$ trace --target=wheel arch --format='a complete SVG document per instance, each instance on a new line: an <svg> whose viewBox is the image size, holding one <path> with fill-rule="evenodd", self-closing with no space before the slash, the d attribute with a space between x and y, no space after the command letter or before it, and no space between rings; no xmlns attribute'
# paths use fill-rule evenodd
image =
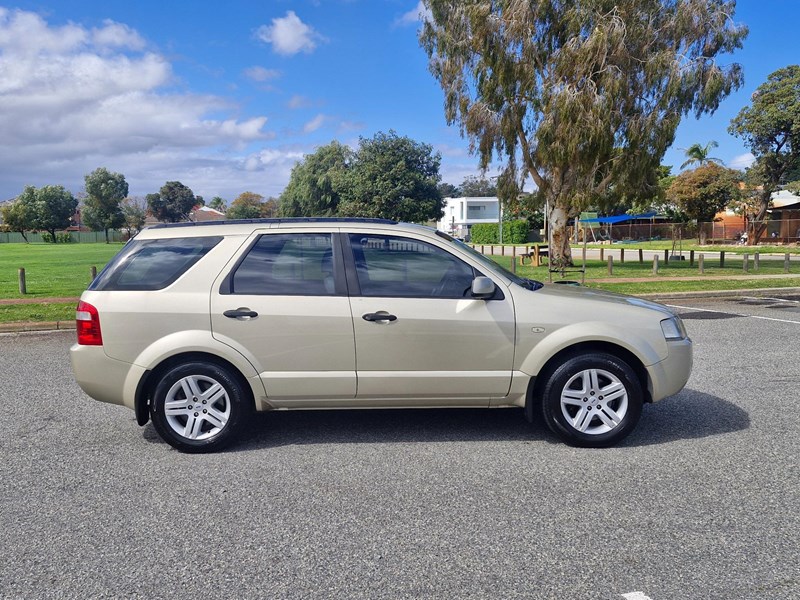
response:
<svg viewBox="0 0 800 600"><path fill-rule="evenodd" d="M237 378L252 407L255 406L255 394L249 381L239 368L229 361L217 355L205 352L194 351L175 354L167 357L154 367L145 371L137 385L134 408L137 422L141 427L149 421L149 415L153 392L161 376L170 369L181 364L192 362L204 362L216 364L230 371L233 376Z"/></svg>
<svg viewBox="0 0 800 600"><path fill-rule="evenodd" d="M536 376L531 378L526 399L525 416L529 421L533 421L538 405L542 399L542 391L550 376L557 367L565 361L575 356L594 353L605 353L616 357L625 362L634 370L641 385L644 402L651 403L652 399L647 370L639 357L629 350L619 345L606 341L585 341L569 346L558 351L546 361Z"/></svg>

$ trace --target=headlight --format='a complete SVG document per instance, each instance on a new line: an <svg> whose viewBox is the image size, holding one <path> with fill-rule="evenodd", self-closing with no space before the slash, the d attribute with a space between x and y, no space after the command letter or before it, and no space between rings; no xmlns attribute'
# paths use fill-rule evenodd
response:
<svg viewBox="0 0 800 600"><path fill-rule="evenodd" d="M687 337L685 328L680 318L676 316L671 318L662 320L660 323L662 331L666 340L671 341L684 339Z"/></svg>

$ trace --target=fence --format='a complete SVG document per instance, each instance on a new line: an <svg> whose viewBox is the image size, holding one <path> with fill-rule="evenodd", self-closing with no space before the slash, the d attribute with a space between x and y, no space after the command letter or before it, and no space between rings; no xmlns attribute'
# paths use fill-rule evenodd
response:
<svg viewBox="0 0 800 600"><path fill-rule="evenodd" d="M742 242L742 237L747 228L743 220L737 219L728 221L693 223L625 223L589 228L579 227L577 240L583 242L583 233L585 230L588 242L633 242L684 239L699 239L701 243L733 243ZM760 244L800 244L800 219L780 219L760 222L766 227L760 240Z"/></svg>
<svg viewBox="0 0 800 600"><path fill-rule="evenodd" d="M56 235L67 233L71 236L72 242L77 243L105 243L106 239L103 231L96 232L92 231L87 232L83 231L57 231ZM25 240L21 234L17 232L0 232L0 243L25 243ZM122 242L127 241L128 235L126 231L109 230L109 242ZM36 233L28 232L26 234L29 243L43 243L42 232Z"/></svg>

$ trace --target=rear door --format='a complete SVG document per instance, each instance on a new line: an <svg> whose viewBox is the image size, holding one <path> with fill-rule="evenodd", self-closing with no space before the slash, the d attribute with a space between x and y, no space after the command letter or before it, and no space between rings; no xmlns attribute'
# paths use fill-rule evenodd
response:
<svg viewBox="0 0 800 600"><path fill-rule="evenodd" d="M472 279L481 273L458 257L434 243L408 236L379 234L364 232L342 236L350 243L351 254L347 254L352 311L356 342L358 398L381 398L403 400L398 405L488 405L490 399L505 397L509 392L514 353L515 329L513 305L510 296L500 293L492 300L473 299L470 294Z"/></svg>
<svg viewBox="0 0 800 600"><path fill-rule="evenodd" d="M328 401L352 399L356 393L355 354L352 317L347 296L341 249L335 229L282 228L258 232L247 249L235 265L216 282L211 295L211 316L213 337L238 349L254 364L264 383L269 401L275 406L325 406Z"/></svg>

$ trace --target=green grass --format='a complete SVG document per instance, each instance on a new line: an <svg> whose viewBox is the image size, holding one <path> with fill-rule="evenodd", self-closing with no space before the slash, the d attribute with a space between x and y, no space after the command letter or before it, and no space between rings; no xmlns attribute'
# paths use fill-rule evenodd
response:
<svg viewBox="0 0 800 600"><path fill-rule="evenodd" d="M94 265L99 271L121 248L122 244L18 244L0 243L0 299L78 297L90 282L90 267ZM613 279L639 277L638 283L618 282L599 283L593 280L608 278L607 263L596 260L587 261L586 286L629 294L662 293L677 291L723 290L782 287L800 287L800 258L795 247L790 267L792 277L775 279L759 279L758 275L783 274L783 261L761 260L759 272L752 271L752 256L750 279L718 280L713 278L743 275L741 256L727 255L725 268L719 268L719 260L705 260L705 278L699 281L655 281L652 272L652 261L638 262L638 258L632 251L624 264L615 259ZM0 305L0 322L73 320L75 304L39 304ZM659 278L700 277L697 264L690 266L688 260L678 262L660 263ZM547 266L536 268L527 265L516 269L519 275L542 281L548 281ZM28 294L24 297L18 293L18 270L21 266L26 269ZM510 269L512 258L495 256L496 261ZM566 273L565 278L580 281L580 273ZM733 247L738 254L753 249L744 247ZM652 242L662 247L671 247L671 242ZM759 251L763 254L774 248L760 247ZM783 254L788 248L776 247L778 253ZM722 247L704 247L705 251L717 250ZM576 249L573 254L579 261L580 252ZM638 247L634 244L626 245L625 249ZM560 274L554 273L554 280L561 279Z"/></svg>
<svg viewBox="0 0 800 600"><path fill-rule="evenodd" d="M0 298L47 297L78 297L91 281L90 267L96 266L99 272L106 263L122 248L122 244L27 244L1 243L0 248ZM18 268L26 268L27 295L23 296L19 293Z"/></svg>
<svg viewBox="0 0 800 600"><path fill-rule="evenodd" d="M674 292L736 290L768 288L800 287L800 276L786 279L762 279L732 280L674 281L647 281L632 283L592 283L587 281L587 287L589 287L631 295L638 295L654 293L670 293Z"/></svg>
<svg viewBox="0 0 800 600"><path fill-rule="evenodd" d="M75 318L76 303L72 302L67 304L57 303L45 303L10 305L0 305L0 323L17 322L36 322L59 321L73 321Z"/></svg>

